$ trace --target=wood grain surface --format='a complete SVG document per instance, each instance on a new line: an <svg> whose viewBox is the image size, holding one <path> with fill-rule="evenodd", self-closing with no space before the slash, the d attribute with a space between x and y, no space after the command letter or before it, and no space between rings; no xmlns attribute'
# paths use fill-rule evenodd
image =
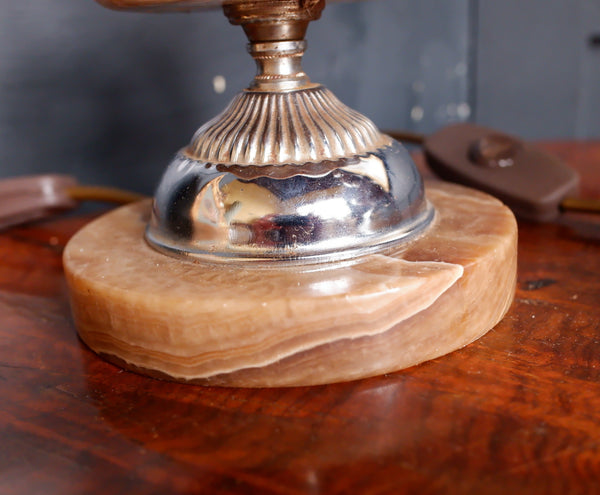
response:
<svg viewBox="0 0 600 495"><path fill-rule="evenodd" d="M283 389L238 389L199 387L155 380L120 370L97 357L78 340L69 313L60 254L68 238L87 220L83 218L57 220L7 231L0 238L0 494L73 494L258 493L262 494L463 493L491 494L522 493L600 493L600 218L569 214L553 225L520 224L518 289L516 300L507 317L482 339L458 352L398 373L337 385ZM583 174L582 195L600 198L600 142L588 143L549 143L546 148L560 155Z"/></svg>

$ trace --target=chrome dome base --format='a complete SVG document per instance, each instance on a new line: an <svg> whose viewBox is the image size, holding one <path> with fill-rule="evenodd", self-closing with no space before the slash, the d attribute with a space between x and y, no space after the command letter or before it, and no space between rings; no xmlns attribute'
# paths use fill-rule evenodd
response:
<svg viewBox="0 0 600 495"><path fill-rule="evenodd" d="M339 161L334 168L318 175L311 175L309 171L297 171L288 178L272 178L257 167L255 178L240 174L248 169L229 171L227 167L200 162L180 153L167 170L155 197L152 216L146 232L146 239L158 250L181 258L211 261L286 261L319 262L338 260L373 252L416 235L428 226L433 217L433 209L424 198L421 178L406 151L396 141L374 152Z"/></svg>

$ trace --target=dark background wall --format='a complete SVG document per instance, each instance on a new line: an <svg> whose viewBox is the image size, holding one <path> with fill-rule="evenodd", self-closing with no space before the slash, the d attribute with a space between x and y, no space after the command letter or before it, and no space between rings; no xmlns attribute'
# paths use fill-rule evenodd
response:
<svg viewBox="0 0 600 495"><path fill-rule="evenodd" d="M477 27L475 70L475 117L477 121L506 129L530 137L558 138L563 137L590 138L600 136L600 40L594 37L600 35L600 0L480 0L476 6Z"/></svg>
<svg viewBox="0 0 600 495"><path fill-rule="evenodd" d="M237 91L247 85L254 72L253 60L246 54L243 30L230 25L219 11L190 15L145 15L107 11L91 0L0 0L0 176L53 172L71 173L86 182L114 184L150 194L173 153L187 142L197 127L220 111ZM309 47L304 64L312 79L326 84L345 102L371 117L381 128L400 128L430 132L452 121L473 120L530 138L593 137L600 136L600 47L593 43L594 34L600 33L600 0L375 0L327 5L321 20L310 25L308 37Z"/></svg>

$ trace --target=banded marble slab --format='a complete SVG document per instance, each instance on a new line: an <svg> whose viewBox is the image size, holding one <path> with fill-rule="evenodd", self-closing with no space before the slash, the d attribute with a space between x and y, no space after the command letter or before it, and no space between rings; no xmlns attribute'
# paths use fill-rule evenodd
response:
<svg viewBox="0 0 600 495"><path fill-rule="evenodd" d="M364 256L349 263L327 265L283 266L214 265L177 259L156 252L145 243L143 236L151 204L147 201L125 206L92 222L72 238L64 253L64 265L70 292L73 315L81 339L97 353L126 368L152 376L203 384L249 387L309 385L345 381L399 370L459 349L485 334L503 317L512 302L516 280L516 222L510 210L490 196L463 187L434 182L427 187L427 196L437 210L434 225L419 237L386 252Z"/></svg>

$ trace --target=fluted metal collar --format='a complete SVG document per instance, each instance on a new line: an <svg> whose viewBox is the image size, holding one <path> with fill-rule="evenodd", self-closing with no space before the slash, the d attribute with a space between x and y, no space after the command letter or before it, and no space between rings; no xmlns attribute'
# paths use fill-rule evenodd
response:
<svg viewBox="0 0 600 495"><path fill-rule="evenodd" d="M246 91L236 96L224 112L201 127L196 133L186 151L190 157L201 162L220 164L251 165L255 166L316 163L364 154L390 144L390 138L382 134L369 119L341 103L330 91L320 85L314 88L299 91L270 93Z"/></svg>

